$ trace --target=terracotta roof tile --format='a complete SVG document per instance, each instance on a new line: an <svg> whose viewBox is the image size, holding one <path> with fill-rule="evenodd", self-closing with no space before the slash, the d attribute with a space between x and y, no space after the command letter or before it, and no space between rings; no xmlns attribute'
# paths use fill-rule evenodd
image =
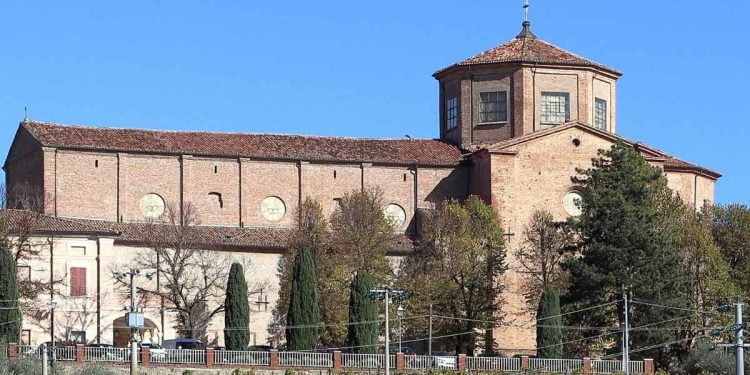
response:
<svg viewBox="0 0 750 375"><path fill-rule="evenodd" d="M65 219L45 215L31 211L11 209L0 209L0 223L8 235L12 235L21 231L42 234L47 234L51 233L60 234L88 234L111 235L117 235L117 231L90 223L74 219Z"/></svg>
<svg viewBox="0 0 750 375"><path fill-rule="evenodd" d="M73 126L31 121L21 123L43 146L101 151L112 151L235 157L287 160L368 162L390 164L414 164L440 166L455 166L461 162L461 151L456 146L438 140L420 139L375 139L244 133L192 132Z"/></svg>
<svg viewBox="0 0 750 375"><path fill-rule="evenodd" d="M555 65L564 65L593 67L607 71L619 76L621 73L609 67L592 61L562 49L542 40L534 38L527 38L517 37L495 47L445 68L438 71L433 75L437 75L449 69L459 66L463 66L498 63L531 63Z"/></svg>
<svg viewBox="0 0 750 375"><path fill-rule="evenodd" d="M707 175L715 179L721 177L721 174L707 168L694 164L687 162L683 160L672 157L668 157L664 164L665 169L697 171Z"/></svg>

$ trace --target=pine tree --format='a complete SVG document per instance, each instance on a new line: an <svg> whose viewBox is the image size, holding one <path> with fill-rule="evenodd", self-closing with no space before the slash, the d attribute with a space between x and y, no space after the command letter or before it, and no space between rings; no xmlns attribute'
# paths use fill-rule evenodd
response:
<svg viewBox="0 0 750 375"><path fill-rule="evenodd" d="M13 255L8 249L4 247L0 249L0 342L4 342L8 343L15 342L17 343L20 335L21 317L18 301L19 297L17 279L17 274Z"/></svg>
<svg viewBox="0 0 750 375"><path fill-rule="evenodd" d="M249 309L247 285L244 274L242 265L238 263L233 263L230 269L227 285L225 303L225 342L227 350L246 350L249 342Z"/></svg>
<svg viewBox="0 0 750 375"><path fill-rule="evenodd" d="M592 160L593 168L578 171L581 175L572 182L583 185L581 207L583 211L576 225L584 242L580 257L571 258L564 266L570 271L571 283L564 301L570 310L617 302L582 313L569 315L570 324L588 326L609 326L622 324L624 317L622 298L624 290L639 301L677 307L688 307L690 299L687 290L689 280L683 268L679 253L670 246L669 235L664 229L667 215L664 207L670 196L662 170L652 166L632 147L617 142L608 150L600 150L598 158ZM658 307L641 303L632 303L630 310L630 325L635 327L684 316L684 311ZM680 332L665 330L638 330L631 333L631 347L646 347L675 339ZM673 346L667 349L639 352L639 356L663 359L669 355L665 351L678 347ZM580 333L586 335L601 333L592 331ZM611 339L619 345L621 340Z"/></svg>
<svg viewBox="0 0 750 375"><path fill-rule="evenodd" d="M378 336L379 334L378 323L360 323L363 322L373 322L377 320L378 316L377 302L372 299L367 295L374 285L374 281L372 276L368 271L363 271L355 274L350 287L349 312L349 322L347 340L347 345L351 347L355 353L376 353L378 348Z"/></svg>
<svg viewBox="0 0 750 375"><path fill-rule="evenodd" d="M286 337L288 350L313 350L317 344L319 339L319 328L320 320L319 298L315 265L310 249L304 248L297 253L294 264L289 306L287 317Z"/></svg>
<svg viewBox="0 0 750 375"><path fill-rule="evenodd" d="M546 288L542 293L539 304L537 314L537 319L538 323L537 330L537 354L539 358L563 358L562 333L561 328L562 320L560 314L560 296L558 291L552 288Z"/></svg>

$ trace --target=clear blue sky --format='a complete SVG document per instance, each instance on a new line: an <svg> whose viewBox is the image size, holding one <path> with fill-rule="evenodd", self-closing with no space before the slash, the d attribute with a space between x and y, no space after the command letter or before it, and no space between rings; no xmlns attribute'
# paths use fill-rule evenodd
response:
<svg viewBox="0 0 750 375"><path fill-rule="evenodd" d="M166 129L264 132L379 137L437 137L437 84L430 75L434 71L514 37L520 28L522 0L324 1L99 1L5 1L0 4L0 88L0 151L4 156L26 105L32 119L61 123ZM624 72L618 86L618 133L723 173L716 190L717 201L750 203L750 142L748 93L750 62L750 4L747 0L705 1L659 1L531 0L532 29L540 38Z"/></svg>

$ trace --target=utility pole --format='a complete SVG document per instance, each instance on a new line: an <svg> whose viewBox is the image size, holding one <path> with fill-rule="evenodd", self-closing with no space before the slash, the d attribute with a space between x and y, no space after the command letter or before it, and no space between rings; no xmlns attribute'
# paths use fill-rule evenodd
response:
<svg viewBox="0 0 750 375"><path fill-rule="evenodd" d="M429 306L429 324L428 331L429 329L428 336L428 355L432 357L432 337L433 331L432 327L433 319L433 306L431 303Z"/></svg>
<svg viewBox="0 0 750 375"><path fill-rule="evenodd" d="M735 343L731 344L719 344L718 347L731 347L735 348L736 354L736 375L744 375L744 348L750 347L750 345L744 344L744 328L742 314L743 312L741 300L738 299L738 301L735 305Z"/></svg>
<svg viewBox="0 0 750 375"><path fill-rule="evenodd" d="M736 304L736 337L735 341L736 349L736 375L744 375L744 333L742 315L742 303L738 301Z"/></svg>
<svg viewBox="0 0 750 375"><path fill-rule="evenodd" d="M623 351L622 360L622 372L626 375L630 375L629 358L629 307L627 290L623 290L624 312L623 339L622 340Z"/></svg>
<svg viewBox="0 0 750 375"><path fill-rule="evenodd" d="M55 310L57 302L53 300L49 301L50 313L50 333L51 347L50 352L52 366L51 366L54 372L56 358L55 341ZM45 345L44 349L45 353L49 348Z"/></svg>

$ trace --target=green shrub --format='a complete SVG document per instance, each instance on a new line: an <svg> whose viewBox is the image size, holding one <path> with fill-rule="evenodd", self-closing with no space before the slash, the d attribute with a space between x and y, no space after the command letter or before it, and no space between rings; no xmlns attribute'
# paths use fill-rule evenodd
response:
<svg viewBox="0 0 750 375"><path fill-rule="evenodd" d="M236 369L232 371L231 375L255 375L255 370L253 369L249 369L245 370L241 369Z"/></svg>
<svg viewBox="0 0 750 375"><path fill-rule="evenodd" d="M78 369L73 373L76 375L114 375L114 372L110 369L104 367L96 363L88 363Z"/></svg>

